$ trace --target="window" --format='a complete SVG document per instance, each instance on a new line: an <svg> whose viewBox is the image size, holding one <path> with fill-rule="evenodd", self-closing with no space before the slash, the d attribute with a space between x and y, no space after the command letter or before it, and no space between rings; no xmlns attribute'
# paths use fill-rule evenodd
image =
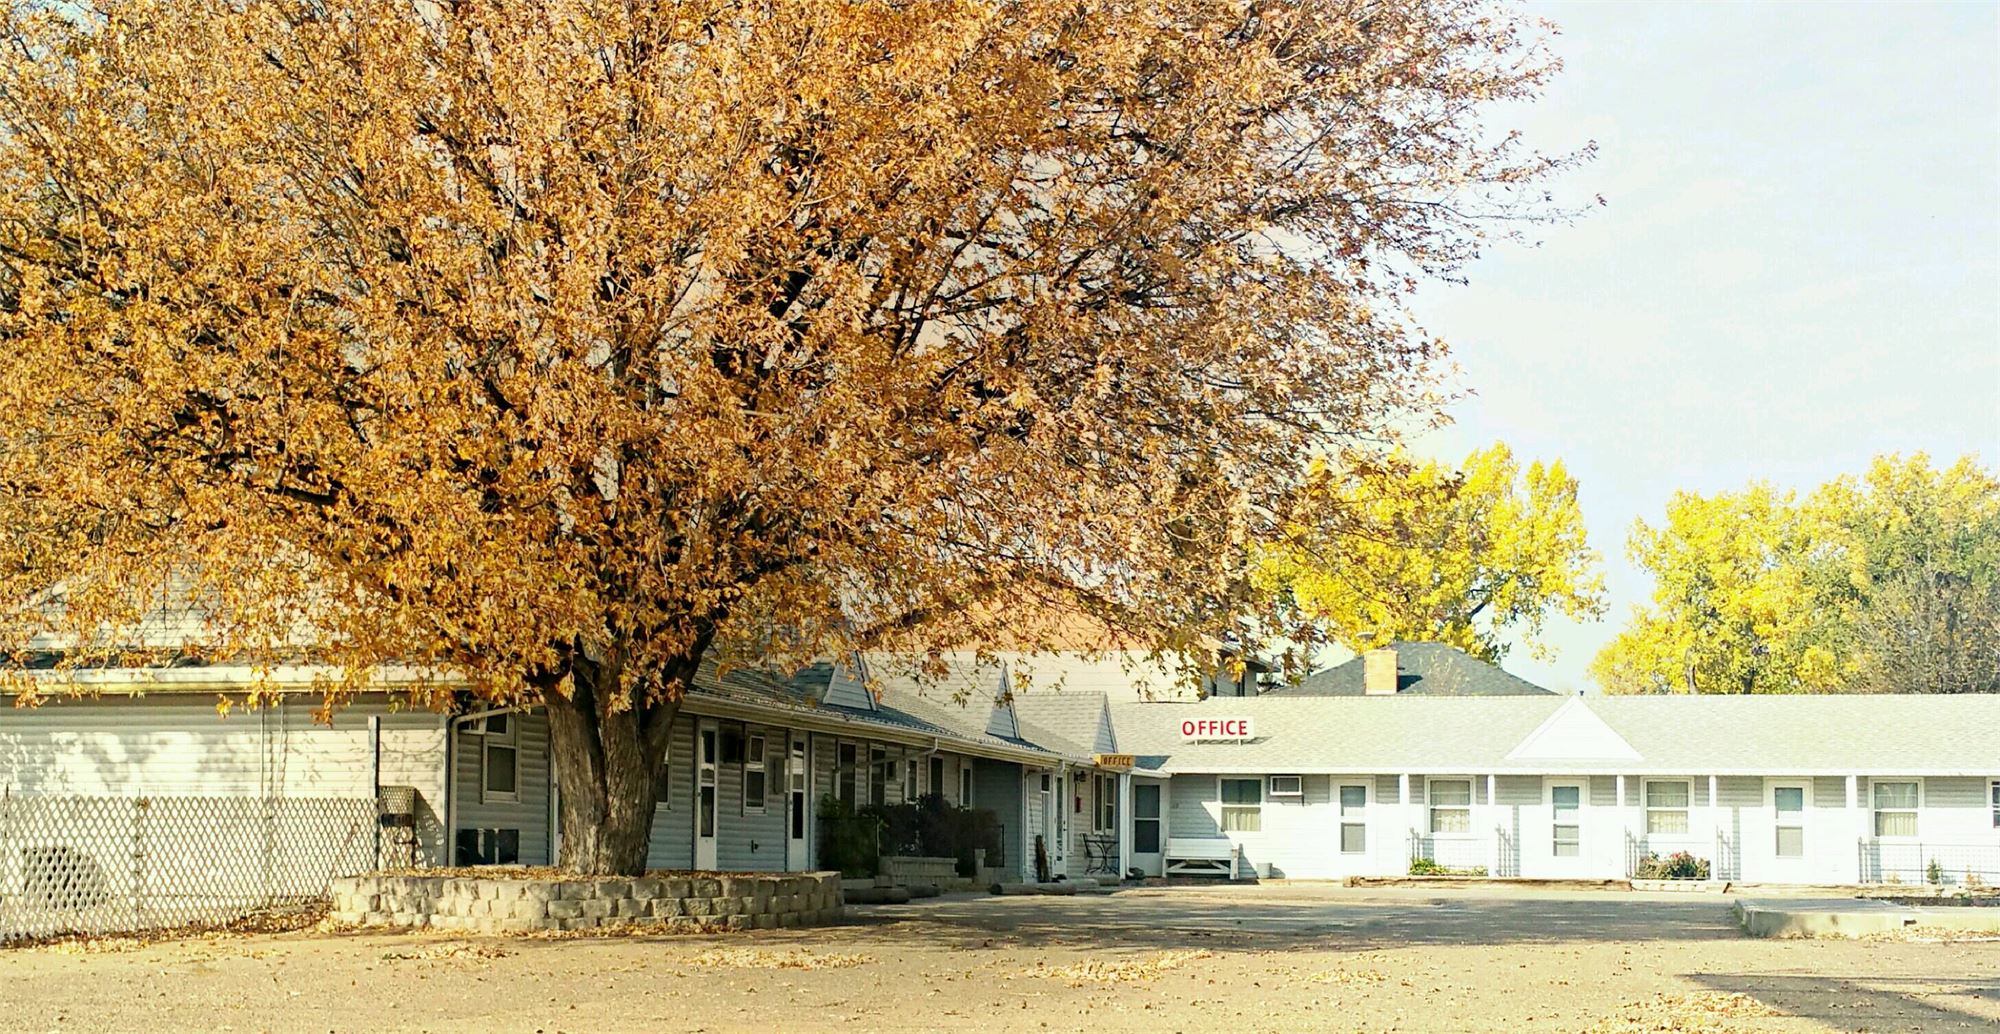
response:
<svg viewBox="0 0 2000 1034"><path fill-rule="evenodd" d="M886 793L888 785L894 778L894 764L888 760L886 748L872 745L869 749L870 767L869 798L871 804L879 806L886 805L887 801Z"/></svg>
<svg viewBox="0 0 2000 1034"><path fill-rule="evenodd" d="M944 759L940 756L932 756L929 760L927 793L942 797L945 791L945 768Z"/></svg>
<svg viewBox="0 0 2000 1034"><path fill-rule="evenodd" d="M483 802L518 802L518 730L510 714L494 714L483 719L481 796Z"/></svg>
<svg viewBox="0 0 2000 1034"><path fill-rule="evenodd" d="M852 743L839 743L837 749L836 798L853 810L859 803L858 790L858 747Z"/></svg>
<svg viewBox="0 0 2000 1034"><path fill-rule="evenodd" d="M1161 848L1161 784L1151 781L1135 781L1133 809L1133 852L1143 854L1158 854Z"/></svg>
<svg viewBox="0 0 2000 1034"><path fill-rule="evenodd" d="M1917 811L1919 799L1918 783L1914 782L1880 782L1873 785L1874 827L1876 837L1913 837L1917 835Z"/></svg>
<svg viewBox="0 0 2000 1034"><path fill-rule="evenodd" d="M745 733L742 727L734 725L724 725L721 730L721 763L732 765L742 765L745 759Z"/></svg>
<svg viewBox="0 0 2000 1034"><path fill-rule="evenodd" d="M718 788L717 784L718 730L711 726L703 726L699 732L699 747L697 785L697 838L710 839L715 837L717 828Z"/></svg>
<svg viewBox="0 0 2000 1034"><path fill-rule="evenodd" d="M671 810L673 780L672 775L673 763L673 753L671 745L663 756L661 765L655 776L656 807Z"/></svg>
<svg viewBox="0 0 2000 1034"><path fill-rule="evenodd" d="M958 803L962 807L971 807L973 803L974 777L973 769L970 763L964 763L960 769L960 798Z"/></svg>
<svg viewBox="0 0 2000 1034"><path fill-rule="evenodd" d="M785 774L791 799L789 809L790 839L803 841L806 837L806 816L808 796L807 746L804 737L795 737L790 742Z"/></svg>
<svg viewBox="0 0 2000 1034"><path fill-rule="evenodd" d="M1451 779L1447 780L1433 780L1428 783L1429 817L1429 829L1432 834L1467 834L1471 832L1472 781L1468 779Z"/></svg>
<svg viewBox="0 0 2000 1034"><path fill-rule="evenodd" d="M766 737L760 733L747 736L747 745L744 763L743 811L747 814L760 814L765 811L767 790L766 749Z"/></svg>
<svg viewBox="0 0 2000 1034"><path fill-rule="evenodd" d="M1686 834L1690 831L1689 818L1690 792L1688 783L1684 781L1649 782L1644 786L1644 800L1646 812L1646 833L1651 834Z"/></svg>
<svg viewBox="0 0 2000 1034"><path fill-rule="evenodd" d="M1991 785L1990 791L1992 807L1992 821L1994 828L2000 829L2000 780L1996 780Z"/></svg>
<svg viewBox="0 0 2000 1034"><path fill-rule="evenodd" d="M905 766L904 791L903 800L907 803L916 801L919 796L919 763L917 759L909 758Z"/></svg>
<svg viewBox="0 0 2000 1034"><path fill-rule="evenodd" d="M1116 777L1108 775L1100 775L1095 778L1098 784L1097 797L1097 831L1103 832L1116 830Z"/></svg>
<svg viewBox="0 0 2000 1034"><path fill-rule="evenodd" d="M1262 779L1225 779L1220 780L1221 832L1261 832L1261 807L1264 784Z"/></svg>
<svg viewBox="0 0 2000 1034"><path fill-rule="evenodd" d="M1775 855L1780 858L1802 858L1804 854L1804 788L1800 786L1780 786L1773 788L1773 801L1775 816Z"/></svg>
<svg viewBox="0 0 2000 1034"><path fill-rule="evenodd" d="M1303 795L1302 782L1302 777L1294 774L1284 776L1271 776L1269 791L1272 797L1298 797Z"/></svg>
<svg viewBox="0 0 2000 1034"><path fill-rule="evenodd" d="M1344 854L1360 854L1366 852L1366 813L1367 789L1365 785L1344 785L1339 788L1340 849Z"/></svg>
<svg viewBox="0 0 2000 1034"><path fill-rule="evenodd" d="M1559 785L1551 787L1551 799L1553 818L1552 853L1554 857L1571 858L1580 856L1580 823L1581 787L1576 785Z"/></svg>

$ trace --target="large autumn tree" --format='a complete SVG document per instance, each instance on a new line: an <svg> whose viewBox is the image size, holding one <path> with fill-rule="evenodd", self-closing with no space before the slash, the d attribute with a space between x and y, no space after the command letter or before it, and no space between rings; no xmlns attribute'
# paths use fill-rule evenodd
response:
<svg viewBox="0 0 2000 1034"><path fill-rule="evenodd" d="M1663 524L1636 523L1630 542L1631 557L1656 581L1651 605L1635 609L1628 626L1595 660L1594 675L1611 692L2000 692L2000 478L1967 456L1944 468L1919 455L1877 457L1864 475L1840 477L1803 496L1763 483L1710 496L1681 492L1669 502Z"/></svg>
<svg viewBox="0 0 2000 1034"><path fill-rule="evenodd" d="M569 868L624 873L642 868L668 726L701 658L779 664L887 640L916 653L974 641L1009 601L1085 610L1168 649L1191 645L1239 607L1244 542L1265 532L1306 450L1374 435L1390 415L1420 404L1440 345L1411 329L1402 303L1421 276L1449 273L1475 251L1489 218L1544 211L1535 180L1557 165L1485 123L1488 109L1534 95L1552 70L1539 26L1477 0L1145 0L778 0L624 4L580 0L11 0L0 76L0 630L17 643L39 633L72 665L117 661L143 608L183 600L208 617L204 656L309 655L356 673L391 658L449 673L491 700L548 704Z"/></svg>
<svg viewBox="0 0 2000 1034"><path fill-rule="evenodd" d="M1259 545L1254 582L1317 634L1356 651L1397 639L1444 642L1487 660L1500 660L1517 637L1534 652L1546 649L1540 637L1549 617L1593 618L1601 613L1603 588L1598 555L1588 544L1575 481L1560 461L1519 463L1505 444L1473 452L1457 467L1396 453L1369 462L1354 456L1312 460L1275 537Z"/></svg>

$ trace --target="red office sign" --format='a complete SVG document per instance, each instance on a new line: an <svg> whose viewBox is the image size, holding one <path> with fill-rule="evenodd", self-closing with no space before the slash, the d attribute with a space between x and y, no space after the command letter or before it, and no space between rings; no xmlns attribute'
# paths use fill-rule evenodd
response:
<svg viewBox="0 0 2000 1034"><path fill-rule="evenodd" d="M1246 717L1219 717L1215 718L1187 718L1180 721L1181 738L1185 742L1212 741L1242 741L1255 739L1253 721Z"/></svg>

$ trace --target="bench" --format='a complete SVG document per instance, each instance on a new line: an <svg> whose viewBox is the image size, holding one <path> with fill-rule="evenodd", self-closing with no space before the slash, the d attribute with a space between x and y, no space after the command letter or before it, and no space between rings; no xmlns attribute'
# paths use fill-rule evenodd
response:
<svg viewBox="0 0 2000 1034"><path fill-rule="evenodd" d="M1232 880L1237 878L1241 867L1241 849L1227 838L1173 838L1169 837L1164 855L1166 874L1227 874Z"/></svg>

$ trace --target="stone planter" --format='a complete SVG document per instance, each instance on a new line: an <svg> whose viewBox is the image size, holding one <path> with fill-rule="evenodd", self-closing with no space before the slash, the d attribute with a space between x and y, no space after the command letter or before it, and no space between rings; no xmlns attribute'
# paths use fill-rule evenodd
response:
<svg viewBox="0 0 2000 1034"><path fill-rule="evenodd" d="M844 905L837 873L770 873L663 874L626 878L534 878L517 874L427 876L371 874L332 880L330 917L335 923L371 927L433 929L478 933L517 933L601 929L701 932L821 925L839 921Z"/></svg>

